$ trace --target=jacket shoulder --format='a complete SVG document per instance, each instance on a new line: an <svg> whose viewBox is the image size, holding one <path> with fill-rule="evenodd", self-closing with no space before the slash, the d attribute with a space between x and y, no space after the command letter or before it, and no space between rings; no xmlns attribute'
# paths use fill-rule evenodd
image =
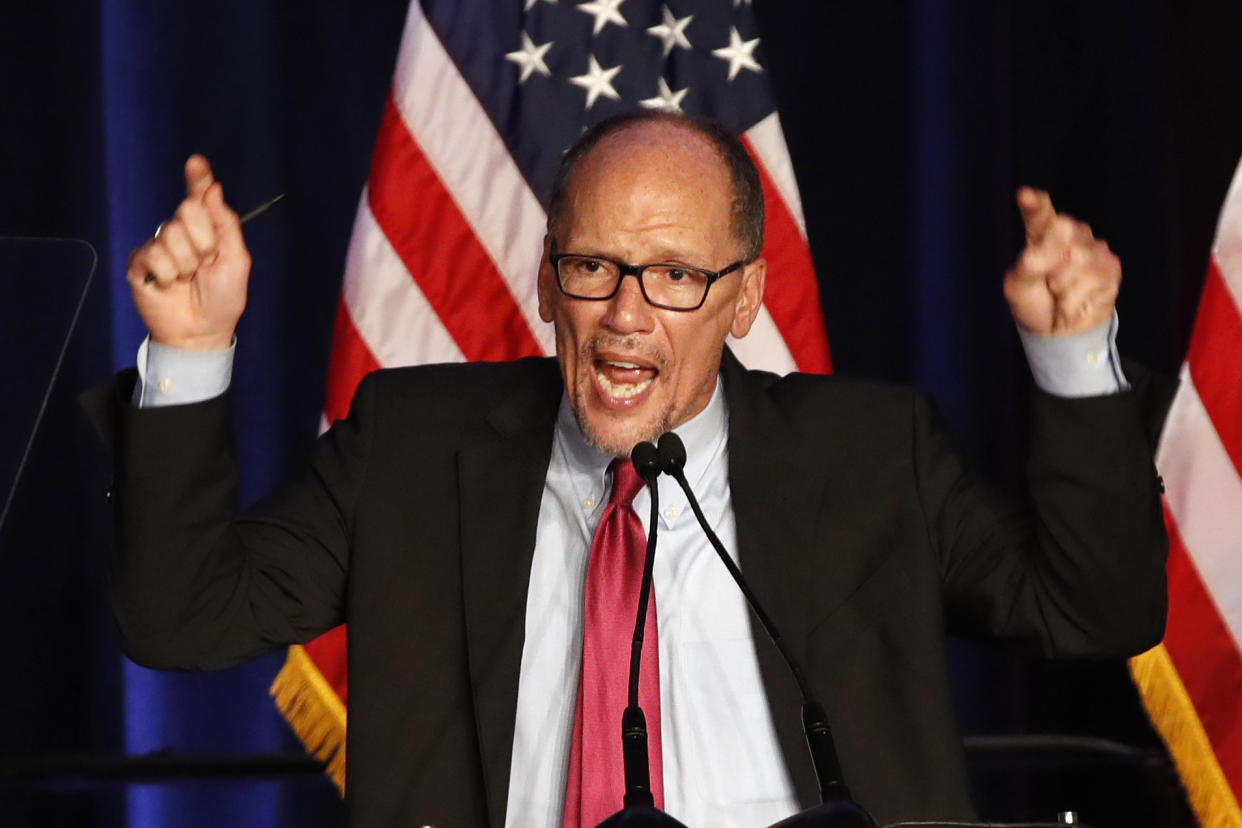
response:
<svg viewBox="0 0 1242 828"><path fill-rule="evenodd" d="M822 426L830 423L838 428L849 425L866 430L899 425L908 429L912 410L927 407L927 402L921 393L909 387L890 383L795 372L784 376L760 370L742 370L740 386L760 395L794 422L810 420Z"/></svg>
<svg viewBox="0 0 1242 828"><path fill-rule="evenodd" d="M353 405L374 404L385 409L394 408L399 411L414 406L421 416L458 416L465 411L482 411L522 389L533 389L551 395L559 395L560 373L555 358L530 357L508 362L445 363L379 369L365 375L355 395Z"/></svg>

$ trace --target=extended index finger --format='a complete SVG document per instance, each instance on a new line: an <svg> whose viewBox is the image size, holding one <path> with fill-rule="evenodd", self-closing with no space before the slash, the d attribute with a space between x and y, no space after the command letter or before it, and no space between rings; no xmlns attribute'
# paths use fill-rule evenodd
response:
<svg viewBox="0 0 1242 828"><path fill-rule="evenodd" d="M202 198L215 180L208 160L203 155L195 154L190 156L185 165L186 198L197 199Z"/></svg>
<svg viewBox="0 0 1242 828"><path fill-rule="evenodd" d="M1028 242L1037 243L1041 241L1051 227L1056 217L1056 212L1048 192L1030 187L1021 187L1017 194L1017 202L1025 227Z"/></svg>

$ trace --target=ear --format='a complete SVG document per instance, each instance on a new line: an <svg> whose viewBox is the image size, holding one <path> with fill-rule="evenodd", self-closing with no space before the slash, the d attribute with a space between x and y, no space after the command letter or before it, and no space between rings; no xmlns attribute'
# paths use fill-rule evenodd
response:
<svg viewBox="0 0 1242 828"><path fill-rule="evenodd" d="M766 259L760 258L745 267L741 276L742 286L737 297L730 332L735 338L741 338L747 335L759 311L764 294L766 277Z"/></svg>
<svg viewBox="0 0 1242 828"><path fill-rule="evenodd" d="M544 322L549 323L553 321L552 308L553 297L559 292L554 272L549 258L552 247L552 239L550 235L545 235L537 282L538 308L539 316Z"/></svg>

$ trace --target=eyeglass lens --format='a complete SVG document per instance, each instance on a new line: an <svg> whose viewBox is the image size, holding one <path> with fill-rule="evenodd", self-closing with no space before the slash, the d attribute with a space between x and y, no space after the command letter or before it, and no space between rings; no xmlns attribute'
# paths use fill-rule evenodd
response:
<svg viewBox="0 0 1242 828"><path fill-rule="evenodd" d="M640 276L645 294L649 302L675 308L694 308L701 303L709 285L709 275L693 268L671 264L654 264L643 267ZM573 256L565 256L558 261L558 273L562 289L568 294L583 298L604 298L613 294L621 277L621 269L617 263L597 258Z"/></svg>

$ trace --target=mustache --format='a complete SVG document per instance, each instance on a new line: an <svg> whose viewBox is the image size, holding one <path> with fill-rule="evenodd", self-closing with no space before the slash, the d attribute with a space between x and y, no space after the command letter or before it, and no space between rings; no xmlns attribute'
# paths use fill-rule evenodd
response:
<svg viewBox="0 0 1242 828"><path fill-rule="evenodd" d="M668 364L667 356L661 349L637 335L629 336L621 336L597 333L580 348L580 356L584 364L590 363L601 350L615 350L624 351L641 357L661 370Z"/></svg>

